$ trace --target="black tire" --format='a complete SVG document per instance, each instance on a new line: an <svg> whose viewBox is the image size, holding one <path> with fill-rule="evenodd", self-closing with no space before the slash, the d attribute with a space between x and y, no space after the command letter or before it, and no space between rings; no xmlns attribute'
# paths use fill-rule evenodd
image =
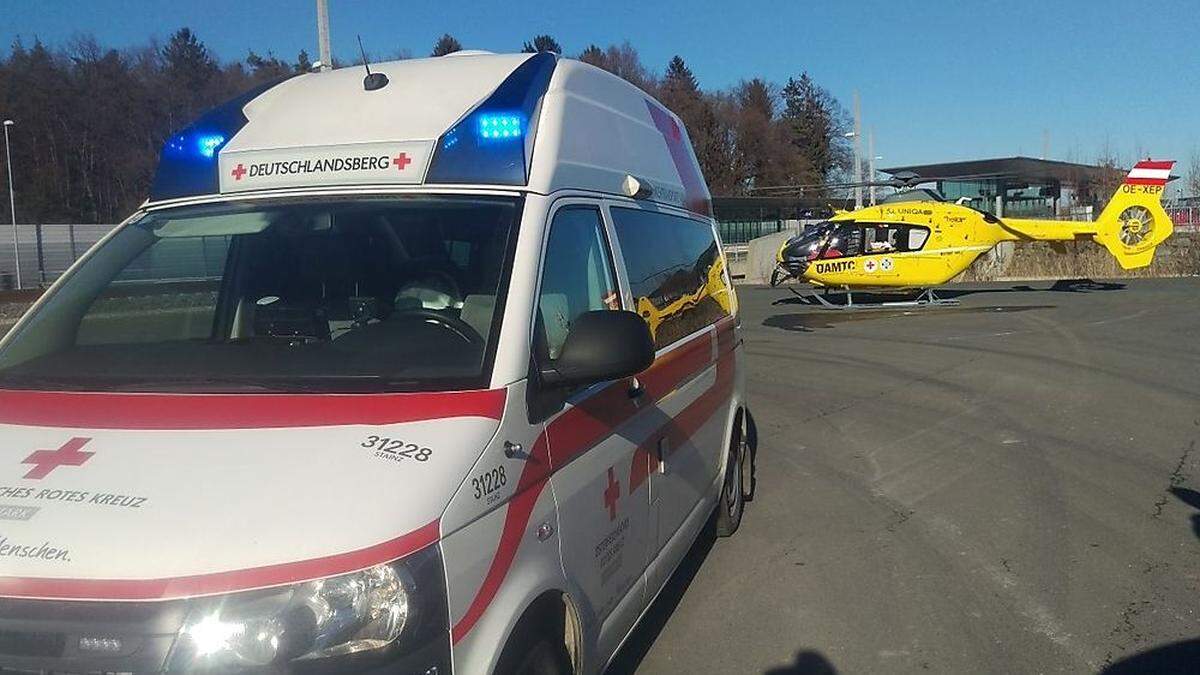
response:
<svg viewBox="0 0 1200 675"><path fill-rule="evenodd" d="M744 409L744 425L746 442L745 457L743 465L743 495L746 502L753 502L756 486L756 466L758 439L757 427L749 409Z"/></svg>
<svg viewBox="0 0 1200 675"><path fill-rule="evenodd" d="M547 637L538 635L537 624L529 624L523 629L518 629L510 639L501 655L495 671L496 675L572 675L573 671L568 654L564 645Z"/></svg>
<svg viewBox="0 0 1200 675"><path fill-rule="evenodd" d="M740 415L729 446L729 455L726 465L726 470L717 511L716 534L720 537L728 537L733 535L740 525L745 507L744 471L749 454L746 450Z"/></svg>

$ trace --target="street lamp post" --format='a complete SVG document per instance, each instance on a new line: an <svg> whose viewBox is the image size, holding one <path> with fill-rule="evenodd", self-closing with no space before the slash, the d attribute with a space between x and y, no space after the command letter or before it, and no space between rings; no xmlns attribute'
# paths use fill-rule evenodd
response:
<svg viewBox="0 0 1200 675"><path fill-rule="evenodd" d="M870 202L872 206L876 205L876 186L874 183L876 175L875 162L883 160L882 156L871 155L870 170L872 184L870 188Z"/></svg>
<svg viewBox="0 0 1200 675"><path fill-rule="evenodd" d="M10 197L10 210L12 221L13 244L14 248L14 260L16 276L16 286L19 291L22 287L18 232L15 211L15 195L13 185L13 177L11 159L11 153L9 145L9 127L14 125L14 120L8 119L3 121L5 140L7 168Z"/></svg>
<svg viewBox="0 0 1200 675"><path fill-rule="evenodd" d="M863 208L862 174L861 155L860 148L859 133L855 131L843 133L844 137L853 141L853 192L855 200L855 210Z"/></svg>
<svg viewBox="0 0 1200 675"><path fill-rule="evenodd" d="M858 210L863 208L863 182L863 113L858 104L858 93L857 89L854 93L854 131L847 133L846 138L854 138L854 182L860 185L854 185L854 209Z"/></svg>

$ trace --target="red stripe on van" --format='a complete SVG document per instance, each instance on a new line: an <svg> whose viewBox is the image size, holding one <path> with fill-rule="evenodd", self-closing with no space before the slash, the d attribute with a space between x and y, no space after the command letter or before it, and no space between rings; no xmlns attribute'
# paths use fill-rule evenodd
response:
<svg viewBox="0 0 1200 675"><path fill-rule="evenodd" d="M711 202L705 184L686 142L679 124L671 114L647 98L646 104L654 124L663 136L673 163L679 175L684 191L684 206L689 210L705 216L712 216Z"/></svg>
<svg viewBox="0 0 1200 675"><path fill-rule="evenodd" d="M546 431L536 441L518 483L516 494L509 502L496 552L480 587L461 619L451 628L452 642L456 644L468 634L492 602L509 570L528 527L533 509L552 472L592 447L646 405L635 405L628 395L628 380L614 383L558 416L549 423L556 435L554 447L550 449ZM664 356L639 377L647 388L647 398L654 392L668 393L711 366L712 339L727 350L717 360L717 382L663 428L670 427L671 437L687 441L731 393L734 377L732 343L734 319L730 318L717 323L716 335L709 331ZM685 363L693 366L692 371L682 367ZM634 464L639 461L635 451ZM705 354L702 362L698 354Z"/></svg>
<svg viewBox="0 0 1200 675"><path fill-rule="evenodd" d="M434 521L401 537L352 552L308 560L219 573L147 580L115 579L79 579L0 577L0 597L67 600L148 601L205 596L292 584L354 572L404 557L437 542L440 532L440 522Z"/></svg>
<svg viewBox="0 0 1200 675"><path fill-rule="evenodd" d="M717 362L716 380L713 385L669 422L640 444L636 450L631 465L628 486L630 495L637 490L660 465L657 448L658 439L665 438L668 452L674 452L684 445L704 423L708 421L732 392L734 381L733 354L727 351L722 351L723 356ZM727 333L732 337L732 329Z"/></svg>
<svg viewBox="0 0 1200 675"><path fill-rule="evenodd" d="M127 430L183 430L284 428L353 425L381 425L469 416L500 419L505 401L505 389L479 391L387 394L195 394L51 392L0 390L0 423L46 427Z"/></svg>

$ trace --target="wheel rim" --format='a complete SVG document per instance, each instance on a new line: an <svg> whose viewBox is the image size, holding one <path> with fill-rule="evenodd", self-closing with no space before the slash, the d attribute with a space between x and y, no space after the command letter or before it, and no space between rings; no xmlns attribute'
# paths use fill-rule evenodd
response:
<svg viewBox="0 0 1200 675"><path fill-rule="evenodd" d="M748 442L743 441L741 445L741 457L740 468L741 482L740 487L743 502L752 493L753 487L753 472L752 457Z"/></svg>
<svg viewBox="0 0 1200 675"><path fill-rule="evenodd" d="M739 442L729 458L730 466L725 487L725 496L727 504L728 514L732 517L736 517L741 508L742 500L742 454L741 450L742 444Z"/></svg>

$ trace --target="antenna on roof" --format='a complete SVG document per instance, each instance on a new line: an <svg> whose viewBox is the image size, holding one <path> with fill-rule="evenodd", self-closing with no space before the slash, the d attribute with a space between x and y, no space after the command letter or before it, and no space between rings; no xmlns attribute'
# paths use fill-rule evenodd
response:
<svg viewBox="0 0 1200 675"><path fill-rule="evenodd" d="M382 88L387 85L389 81L386 75L382 73L371 73L364 50L360 34L357 37L363 64L367 74L363 82L364 90L369 91L374 91Z"/></svg>

